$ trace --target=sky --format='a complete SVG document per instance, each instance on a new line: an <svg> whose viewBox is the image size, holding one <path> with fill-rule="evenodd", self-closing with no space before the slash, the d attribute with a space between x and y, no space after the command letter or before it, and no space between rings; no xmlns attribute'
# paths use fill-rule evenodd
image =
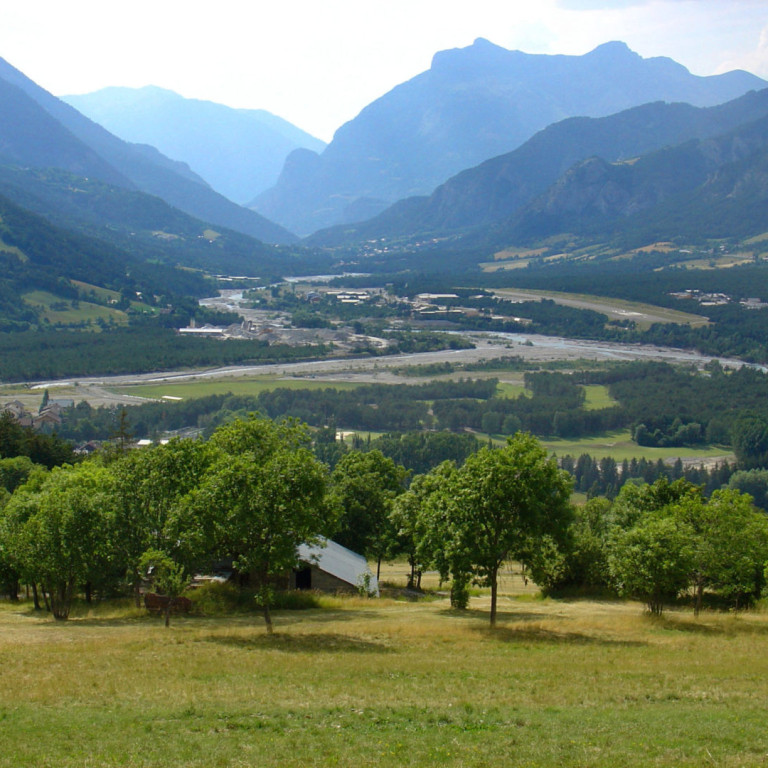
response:
<svg viewBox="0 0 768 768"><path fill-rule="evenodd" d="M204 99L239 108L266 109L327 142L339 126L356 116L365 105L428 68L435 51L467 46L481 36L502 47L531 53L581 55L606 42L620 39L643 57L668 56L700 76L742 68L768 80L768 0L417 0L67 0L0 0L0 56L54 95L85 94L109 86L161 86L189 98Z"/></svg>

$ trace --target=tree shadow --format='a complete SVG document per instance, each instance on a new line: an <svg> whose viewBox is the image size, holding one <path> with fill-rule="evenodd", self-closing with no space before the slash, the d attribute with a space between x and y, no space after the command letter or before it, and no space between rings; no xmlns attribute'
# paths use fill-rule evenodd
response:
<svg viewBox="0 0 768 768"><path fill-rule="evenodd" d="M477 632L505 643L518 643L522 642L555 645L586 645L612 647L644 647L649 644L641 641L613 639L575 632L550 630L541 627L513 626L503 626L476 628Z"/></svg>
<svg viewBox="0 0 768 768"><path fill-rule="evenodd" d="M263 629L261 634L250 636L219 634L202 638L203 641L250 650L275 650L287 653L391 653L392 649L383 644L355 637L334 633L326 634L322 633L288 634L277 631L270 636Z"/></svg>
<svg viewBox="0 0 768 768"><path fill-rule="evenodd" d="M707 622L708 614L704 613L698 618L692 616L684 618L679 616L670 615L654 616L648 615L648 619L657 627L665 630L704 635L720 636L735 635L768 635L768 623L759 623L748 621L747 616L742 618L739 614L720 617L730 621L726 624L720 623L714 624Z"/></svg>
<svg viewBox="0 0 768 768"><path fill-rule="evenodd" d="M440 615L462 620L470 620L474 622L481 619L488 623L490 614L488 609L476 609L470 608L464 609L446 608L438 612ZM532 611L508 613L497 611L497 620L537 621L554 618L551 613L537 612L530 612Z"/></svg>

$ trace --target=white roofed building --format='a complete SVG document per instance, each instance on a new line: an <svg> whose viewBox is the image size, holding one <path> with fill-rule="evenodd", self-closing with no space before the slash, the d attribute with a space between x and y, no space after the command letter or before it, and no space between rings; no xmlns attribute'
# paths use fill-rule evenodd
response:
<svg viewBox="0 0 768 768"><path fill-rule="evenodd" d="M328 539L323 539L319 545L300 544L298 551L301 566L292 572L290 580L290 589L315 589L329 592L358 590L365 587L371 596L380 596L377 580L364 557Z"/></svg>

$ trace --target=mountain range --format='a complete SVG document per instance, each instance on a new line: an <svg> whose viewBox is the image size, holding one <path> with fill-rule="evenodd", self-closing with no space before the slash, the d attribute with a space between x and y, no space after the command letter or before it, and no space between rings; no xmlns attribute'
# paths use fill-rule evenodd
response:
<svg viewBox="0 0 768 768"><path fill-rule="evenodd" d="M370 218L401 198L428 194L454 174L501 154L510 152L546 126L572 116L600 117L656 100L703 106L715 105L765 86L765 81L741 70L711 77L697 77L669 58L643 59L622 43L608 43L583 56L532 55L502 48L480 38L472 46L436 53L429 70L402 84L367 106L356 118L342 126L321 154L305 149L295 150L287 159L277 184L256 198L250 207L302 236L335 224L347 224Z"/></svg>
<svg viewBox="0 0 768 768"><path fill-rule="evenodd" d="M547 190L510 218L490 228L480 239L487 243L522 243L564 233L594 239L622 239L632 247L675 238L695 242L705 238L744 238L768 232L768 113L757 119L716 137L697 139L649 153L631 162L610 163L600 157L591 157L575 165Z"/></svg>
<svg viewBox="0 0 768 768"><path fill-rule="evenodd" d="M286 121L264 110L235 109L208 101L185 98L171 91L153 86L140 88L110 87L88 94L61 96L62 100L125 141L151 145L167 156L185 163L214 189L238 204L244 204L276 183L286 158L294 149L304 148L321 153L326 144Z"/></svg>
<svg viewBox="0 0 768 768"><path fill-rule="evenodd" d="M249 209L237 205L212 189L183 163L171 160L151 146L126 143L84 116L74 108L47 92L5 61L0 58L0 163L44 168L57 167L82 176L93 177L116 186L157 196L176 208L209 223L237 231L266 242L277 243L295 242L296 238L291 233Z"/></svg>
<svg viewBox="0 0 768 768"><path fill-rule="evenodd" d="M336 227L316 233L306 241L317 246L338 246L370 240L448 235L481 227L495 227L501 233L501 224L545 192L575 165L592 157L598 157L608 163L632 160L665 147L672 147L694 139L713 138L768 115L768 88L713 107L695 107L690 104L654 102L601 118L569 118L547 127L512 152L494 158L456 175L440 186L429 196L409 198L398 202L376 217L358 224Z"/></svg>
<svg viewBox="0 0 768 768"><path fill-rule="evenodd" d="M10 297L19 285L66 291L67 280L92 278L113 289L150 291L155 280L163 293L178 289L199 293L202 279L188 270L265 275L329 271L335 249L386 238L408 243L426 235L473 264L506 245L530 243L562 232L588 239L624 238L647 242L674 237L750 235L768 231L768 89L740 93L761 80L745 73L698 79L668 59L643 60L621 44L608 44L583 57L531 57L478 41L471 48L437 54L430 70L365 108L358 119L342 127L321 156L304 148L291 153L285 166L311 154L321 180L330 157L338 170L352 162L344 147L357 151L359 180L378 164L383 185L413 184L421 169L457 164L464 168L427 195L402 199L369 220L320 231L298 247L291 233L218 193L186 163L170 159L152 146L122 141L0 60L0 256L4 271L0 293ZM464 169L471 156L490 153L502 138L505 119L516 142L530 127L521 117L569 111L589 102L595 110L610 109L610 103L642 98L646 92L686 93L690 103L655 101L600 117L568 117L544 127L513 150ZM345 216L364 219L383 204L365 196L347 200ZM415 161L396 179L391 170L413 151L422 153L422 166ZM298 184L294 205L300 217L310 187ZM337 215L342 195L331 196L324 214ZM402 127L416 119L424 130L416 136ZM485 113L486 130L478 132L476 112ZM405 262L383 263L372 268L397 269ZM587 77L599 59L601 76ZM435 248L431 263L440 267L442 257ZM408 269L424 255L405 257ZM375 164L367 163L376 147L381 150ZM733 90L741 94L723 103L722 97ZM493 88L508 95L494 102ZM317 188L311 194L326 195L331 187ZM717 106L696 106L706 100L718 101ZM262 241L292 243L280 248ZM431 104L435 123L426 119ZM424 102L414 108L414 93Z"/></svg>

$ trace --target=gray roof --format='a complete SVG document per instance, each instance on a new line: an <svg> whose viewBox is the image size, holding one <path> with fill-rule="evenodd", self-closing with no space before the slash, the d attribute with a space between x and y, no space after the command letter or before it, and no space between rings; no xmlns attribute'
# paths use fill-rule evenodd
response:
<svg viewBox="0 0 768 768"><path fill-rule="evenodd" d="M328 539L321 539L320 543L316 545L301 544L298 548L298 556L301 561L316 564L321 570L346 582L355 587L361 586L368 578L369 594L379 596L379 590L376 576L371 572L366 559L362 556Z"/></svg>

